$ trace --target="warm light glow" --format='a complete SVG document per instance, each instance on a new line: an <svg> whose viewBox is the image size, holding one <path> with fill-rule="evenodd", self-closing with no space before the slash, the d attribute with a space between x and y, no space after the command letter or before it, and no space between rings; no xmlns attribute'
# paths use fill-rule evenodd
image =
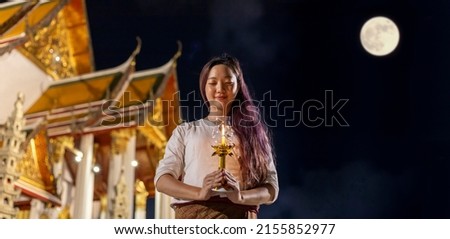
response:
<svg viewBox="0 0 450 239"><path fill-rule="evenodd" d="M101 169L98 165L94 165L92 169L94 173L98 173L102 170Z"/></svg>
<svg viewBox="0 0 450 239"><path fill-rule="evenodd" d="M133 167L137 167L139 163L138 162L137 160L133 160L132 162L131 160L131 166Z"/></svg>
<svg viewBox="0 0 450 239"><path fill-rule="evenodd" d="M82 161L83 157L83 153L79 150L75 148L65 148L74 154L74 158L75 162L79 163L80 162Z"/></svg>

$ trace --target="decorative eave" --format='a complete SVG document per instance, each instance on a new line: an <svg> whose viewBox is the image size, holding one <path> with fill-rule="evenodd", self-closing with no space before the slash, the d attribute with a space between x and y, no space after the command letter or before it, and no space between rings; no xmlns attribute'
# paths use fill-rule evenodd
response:
<svg viewBox="0 0 450 239"><path fill-rule="evenodd" d="M0 56L15 49L16 49L48 75L56 80L70 77L91 72L95 69L94 63L88 23L85 6L85 0L78 0L42 1L34 0L21 2L5 3L0 3Z"/></svg>
<svg viewBox="0 0 450 239"><path fill-rule="evenodd" d="M0 55L1 55L12 50L28 41L30 36L34 36L38 30L46 26L54 19L56 15L62 8L66 4L68 0L61 0L59 1L39 1L39 3L34 5L31 10L30 7L26 2L19 2L18 5L0 4L0 16L3 16L1 20L4 24L3 34L0 35ZM3 15L3 11L11 13ZM12 8L12 10L10 6L16 6Z"/></svg>
<svg viewBox="0 0 450 239"><path fill-rule="evenodd" d="M67 112L69 112L72 123L81 118L83 119L83 127L89 126L92 122L96 122L98 117L103 113L101 107L118 101L117 100L128 85L130 80L130 74L134 71L135 57L140 51L140 41L138 41L138 45L127 61L117 67L110 69L53 82L46 86L40 98L36 100L26 112L27 122L32 122L37 119L44 118L52 125L52 119L56 124L59 119L65 119ZM89 114L86 116L86 109Z"/></svg>
<svg viewBox="0 0 450 239"><path fill-rule="evenodd" d="M37 0L22 2L14 2L0 3L0 36L2 36L13 28L40 2Z"/></svg>
<svg viewBox="0 0 450 239"><path fill-rule="evenodd" d="M60 206L61 204L61 200L57 197L51 193L48 192L44 190L34 186L32 184L28 183L26 178L21 178L15 183L15 187L21 189L21 193L26 195L32 198L36 198L45 202L48 202L54 204L52 205Z"/></svg>
<svg viewBox="0 0 450 239"><path fill-rule="evenodd" d="M141 126L144 119L140 116L151 117L151 110L157 98L162 96L171 78L176 81L175 71L176 62L180 54L180 50L174 57L161 67L128 74L124 73L126 66L134 56L130 57L129 61L115 68L51 83L46 89L42 95L27 111L25 115L27 122L31 123L36 120L44 118L49 138L66 134L81 133L93 133L108 130ZM113 80L119 76L122 77L122 81ZM137 54L136 50L133 55ZM172 97L174 92L171 92Z"/></svg>
<svg viewBox="0 0 450 239"><path fill-rule="evenodd" d="M87 15L85 7L85 0L70 0L65 4L48 25L38 30L31 35L28 40L17 49L44 72L55 80L66 79L71 77L92 72L95 70L90 34Z"/></svg>

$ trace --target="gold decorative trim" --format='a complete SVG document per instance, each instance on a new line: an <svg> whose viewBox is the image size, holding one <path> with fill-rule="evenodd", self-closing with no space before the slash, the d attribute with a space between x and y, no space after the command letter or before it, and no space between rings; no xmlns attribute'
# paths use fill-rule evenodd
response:
<svg viewBox="0 0 450 239"><path fill-rule="evenodd" d="M59 137L50 139L50 143L52 146L52 157L51 157L53 162L57 163L63 158L66 148L68 148L72 149L74 146L74 138L71 136L61 136Z"/></svg>
<svg viewBox="0 0 450 239"><path fill-rule="evenodd" d="M24 20L26 25L25 24L26 29L16 37L13 41L6 43L6 46L0 45L0 55L2 55L7 52L9 52L17 47L21 45L28 40L30 36L34 36L40 29L44 28L49 25L51 21L55 18L56 15L62 8L67 2L69 0L60 0L54 8L38 22L32 26L28 26L28 21L26 15Z"/></svg>
<svg viewBox="0 0 450 239"><path fill-rule="evenodd" d="M8 31L14 26L28 14L39 2L38 0L33 0L31 1L19 4L23 4L18 11L13 14L13 15L0 25L0 36L4 34ZM10 7L15 7L16 5L12 6Z"/></svg>
<svg viewBox="0 0 450 239"><path fill-rule="evenodd" d="M125 153L129 139L133 136L135 135L135 130L131 128L129 128L125 129L115 130L111 132L112 142L112 150L114 154L121 154Z"/></svg>
<svg viewBox="0 0 450 239"><path fill-rule="evenodd" d="M42 189L50 193L55 193L54 183L54 177L51 171L51 166L49 162L47 137L45 131L40 131L33 140L31 139L24 156L18 163L18 170L21 174L20 179L21 180L37 188Z"/></svg>
<svg viewBox="0 0 450 239"><path fill-rule="evenodd" d="M55 80L71 77L77 75L77 73L74 67L75 63L73 61L68 47L66 25L63 13L59 12L54 20L52 20L48 26L41 29L26 42L20 51L42 69Z"/></svg>
<svg viewBox="0 0 450 239"><path fill-rule="evenodd" d="M135 199L135 207L138 209L145 210L146 208L147 201L147 197L149 194L149 193L146 188L144 182L138 179L135 183L135 190L136 194Z"/></svg>
<svg viewBox="0 0 450 239"><path fill-rule="evenodd" d="M28 145L26 152L22 160L19 161L18 164L17 168L19 173L21 174L20 179L29 184L38 188L46 190L39 172L38 165L38 161L37 157L35 139L32 139Z"/></svg>

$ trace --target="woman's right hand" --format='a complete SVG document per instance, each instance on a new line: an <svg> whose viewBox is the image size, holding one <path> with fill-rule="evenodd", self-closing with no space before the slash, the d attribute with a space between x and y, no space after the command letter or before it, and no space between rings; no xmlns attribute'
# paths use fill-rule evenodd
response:
<svg viewBox="0 0 450 239"><path fill-rule="evenodd" d="M202 187L199 193L199 199L197 200L207 200L211 197L212 191L213 188L221 186L224 179L224 176L222 170L217 170L205 176Z"/></svg>

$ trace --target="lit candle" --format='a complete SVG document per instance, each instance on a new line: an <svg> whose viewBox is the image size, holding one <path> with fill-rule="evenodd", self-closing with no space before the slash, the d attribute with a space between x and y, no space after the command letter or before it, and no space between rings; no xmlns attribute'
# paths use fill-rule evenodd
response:
<svg viewBox="0 0 450 239"><path fill-rule="evenodd" d="M226 144L225 131L225 125L222 123L220 127L221 127L221 144L224 145Z"/></svg>

